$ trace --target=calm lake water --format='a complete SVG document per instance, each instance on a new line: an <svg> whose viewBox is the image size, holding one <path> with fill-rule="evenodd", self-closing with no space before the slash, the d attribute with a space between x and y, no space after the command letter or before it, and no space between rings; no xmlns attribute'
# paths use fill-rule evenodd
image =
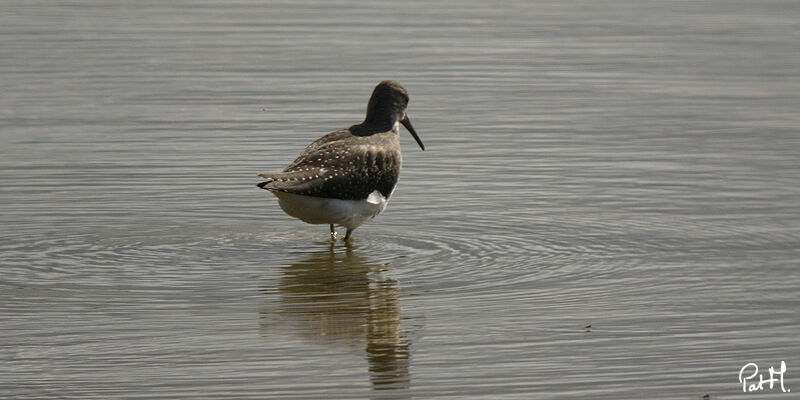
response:
<svg viewBox="0 0 800 400"><path fill-rule="evenodd" d="M763 372L786 361L785 388L800 392L800 18L799 1L747 2L580 1L576 2L358 2L347 0L312 7L300 2L7 2L0 8L0 397L30 399L240 399L244 398L317 399L610 399L791 398L778 387L744 394L738 376L745 363L756 362ZM403 130L404 171L387 211L356 230L353 245L329 244L326 226L306 225L283 214L274 197L255 187L258 172L279 171L317 136L361 121L371 89L382 79L397 79L411 92L409 115L427 148L423 153Z"/></svg>

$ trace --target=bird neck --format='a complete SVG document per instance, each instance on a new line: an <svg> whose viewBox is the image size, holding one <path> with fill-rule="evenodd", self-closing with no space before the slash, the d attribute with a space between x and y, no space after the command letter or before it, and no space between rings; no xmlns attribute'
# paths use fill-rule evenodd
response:
<svg viewBox="0 0 800 400"><path fill-rule="evenodd" d="M353 134L357 136L368 136L377 133L381 133L391 131L398 127L398 117L392 113L388 115L376 115L371 113L367 115L364 121L360 124L352 126L350 129Z"/></svg>

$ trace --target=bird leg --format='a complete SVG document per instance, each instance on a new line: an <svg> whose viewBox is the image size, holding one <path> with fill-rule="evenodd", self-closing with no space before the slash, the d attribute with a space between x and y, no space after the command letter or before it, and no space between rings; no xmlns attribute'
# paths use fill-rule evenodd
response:
<svg viewBox="0 0 800 400"><path fill-rule="evenodd" d="M335 241L336 239L336 233L333 224L330 224L330 237L331 241Z"/></svg>
<svg viewBox="0 0 800 400"><path fill-rule="evenodd" d="M352 240L351 235L354 229L348 228L346 232L346 234L344 240L346 242L348 242Z"/></svg>

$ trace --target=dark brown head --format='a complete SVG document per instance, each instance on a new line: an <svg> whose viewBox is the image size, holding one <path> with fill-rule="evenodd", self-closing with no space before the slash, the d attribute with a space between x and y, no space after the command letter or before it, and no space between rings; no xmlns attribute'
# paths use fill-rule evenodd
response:
<svg viewBox="0 0 800 400"><path fill-rule="evenodd" d="M394 80L385 80L377 85L372 94L367 107L367 114L364 122L358 126L352 127L361 134L369 134L390 131L398 121L406 127L423 150L424 146L412 126L406 114L406 108L409 102L409 98L407 90Z"/></svg>

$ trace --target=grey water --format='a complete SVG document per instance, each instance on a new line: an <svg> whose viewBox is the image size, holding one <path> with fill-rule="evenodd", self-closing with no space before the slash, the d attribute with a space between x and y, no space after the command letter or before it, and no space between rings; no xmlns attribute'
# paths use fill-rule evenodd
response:
<svg viewBox="0 0 800 400"><path fill-rule="evenodd" d="M791 398L777 386L743 393L740 370L755 362L763 373L786 362L785 389L800 392L800 5L795 1L505 1L361 2L344 0L323 3L238 1L105 2L3 1L0 5L0 397L26 399L352 399L610 399ZM306 225L283 214L274 197L256 187L257 173L280 170L317 136L361 121L371 89L383 79L396 79L410 91L409 116L427 148L423 153L403 131L404 169L387 211L356 230L353 245L329 244L327 226Z"/></svg>

